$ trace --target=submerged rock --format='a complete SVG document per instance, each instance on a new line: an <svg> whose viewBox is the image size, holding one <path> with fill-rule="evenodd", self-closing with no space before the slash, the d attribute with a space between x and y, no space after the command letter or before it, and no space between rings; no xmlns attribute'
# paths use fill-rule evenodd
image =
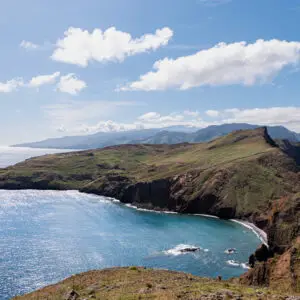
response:
<svg viewBox="0 0 300 300"><path fill-rule="evenodd" d="M193 252L200 251L200 248L198 247L187 247L189 248L185 248L178 250L183 253L189 252Z"/></svg>
<svg viewBox="0 0 300 300"><path fill-rule="evenodd" d="M227 254L233 254L237 252L237 249L235 248L228 248L230 249L226 249L224 252Z"/></svg>

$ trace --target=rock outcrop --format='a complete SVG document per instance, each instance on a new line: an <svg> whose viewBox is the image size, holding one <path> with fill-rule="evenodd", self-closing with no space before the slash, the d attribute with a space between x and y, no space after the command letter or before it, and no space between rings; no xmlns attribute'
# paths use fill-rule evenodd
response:
<svg viewBox="0 0 300 300"><path fill-rule="evenodd" d="M266 285L272 288L276 289L280 288L282 290L292 290L300 293L300 238L298 237L293 243L291 247L281 255L277 254L272 257L268 259L263 255L262 260L255 263L254 268L249 271L244 275L242 276L240 281L244 284L257 285ZM266 250L263 250L264 255L265 254Z"/></svg>

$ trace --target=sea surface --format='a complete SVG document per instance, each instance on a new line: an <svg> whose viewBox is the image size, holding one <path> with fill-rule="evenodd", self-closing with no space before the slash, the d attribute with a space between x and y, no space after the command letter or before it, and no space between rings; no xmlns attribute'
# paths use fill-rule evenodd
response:
<svg viewBox="0 0 300 300"><path fill-rule="evenodd" d="M18 147L0 146L0 168L3 168L12 165L30 158L47 154L61 153L64 152L73 151L75 150L55 149L46 149L32 148Z"/></svg>
<svg viewBox="0 0 300 300"><path fill-rule="evenodd" d="M231 221L224 221L214 218L198 216L159 213L137 210L104 197L84 194L74 191L12 191L0 190L0 299L5 300L17 295L26 293L58 281L73 274L89 270L117 266L135 265L183 271L202 276L215 277L220 275L224 278L238 276L246 271L248 257L261 242L251 230ZM19 157L25 157L18 152L18 159L11 153L2 157L0 149L0 166L17 162ZM201 250L191 253L183 253L179 250L187 247L199 247ZM236 248L236 254L225 254L227 248ZM3 157L10 158L5 162L1 161ZM27 158L33 153L27 153Z"/></svg>

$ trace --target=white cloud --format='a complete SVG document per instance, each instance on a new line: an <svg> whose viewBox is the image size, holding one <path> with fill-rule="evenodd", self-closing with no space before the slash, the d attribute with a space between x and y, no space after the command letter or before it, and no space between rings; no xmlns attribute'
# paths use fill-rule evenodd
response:
<svg viewBox="0 0 300 300"><path fill-rule="evenodd" d="M186 110L184 111L184 115L193 117L197 117L201 114L197 111L194 111Z"/></svg>
<svg viewBox="0 0 300 300"><path fill-rule="evenodd" d="M144 105L139 102L113 101L67 101L62 103L45 106L44 111L52 126L58 132L63 132L71 135L101 132L122 131L152 128L162 128L170 126L183 125L193 127L204 127L210 124L202 120L198 116L192 118L183 113L173 113L165 115L155 112L146 113L138 117L131 122L119 122L109 119L110 116L114 116L119 113L123 112L124 107L137 106Z"/></svg>
<svg viewBox="0 0 300 300"><path fill-rule="evenodd" d="M16 90L20 87L24 85L23 79L21 78L15 78L17 79L12 79L4 83L0 82L0 93L8 93L12 92Z"/></svg>
<svg viewBox="0 0 300 300"><path fill-rule="evenodd" d="M39 87L46 84L51 84L55 83L57 78L60 76L60 72L55 72L55 73L48 75L40 75L32 78L28 84L29 87Z"/></svg>
<svg viewBox="0 0 300 300"><path fill-rule="evenodd" d="M210 117L218 117L219 115L219 111L213 110L208 110L204 113Z"/></svg>
<svg viewBox="0 0 300 300"><path fill-rule="evenodd" d="M142 121L155 120L159 119L160 118L160 114L156 112L150 112L146 113L140 116L138 119Z"/></svg>
<svg viewBox="0 0 300 300"><path fill-rule="evenodd" d="M145 124L150 123L148 124L152 124L154 127L158 127L155 125L166 124L171 124L165 126L170 126L174 123L177 123L183 121L185 118L186 117L182 114L178 114L174 113L167 115L162 115L156 112L151 112L144 114L137 118Z"/></svg>
<svg viewBox="0 0 300 300"><path fill-rule="evenodd" d="M40 46L29 41L27 41L23 40L20 44L20 48L21 47L27 50L35 50L39 48Z"/></svg>
<svg viewBox="0 0 300 300"><path fill-rule="evenodd" d="M173 35L173 31L167 27L156 30L155 34L146 34L138 38L134 39L129 33L118 31L115 27L111 27L104 31L100 29L95 29L90 33L89 31L78 28L70 27L64 34L64 38L58 40L56 44L56 48L52 56L52 60L78 65L84 67L86 67L90 61L104 62L107 61L122 61L126 57L151 50L155 50L162 46L167 45Z"/></svg>
<svg viewBox="0 0 300 300"><path fill-rule="evenodd" d="M72 94L70 95L75 95L79 93L82 90L87 87L87 85L84 81L79 79L72 73L71 73L64 76L61 76L60 80L57 86L57 89L62 92Z"/></svg>
<svg viewBox="0 0 300 300"><path fill-rule="evenodd" d="M237 108L214 111L217 119L213 121L200 118L200 114L193 116L187 115L184 111L180 113L174 113L163 115L157 112L148 112L127 123L110 120L105 120L108 114L115 110L116 106L120 106L137 105L134 103L128 102L117 102L113 104L110 102L97 102L86 105L81 104L76 107L72 104L76 102L71 102L73 107L60 107L54 106L54 110L48 112L50 119L55 120L60 124L65 124L55 128L60 131L68 132L70 134L91 133L100 132L122 131L138 129L157 128L163 128L171 126L186 126L202 128L212 125L218 125L226 123L245 123L270 126L275 125L280 125L300 133L300 107L271 107L267 108L237 109ZM102 120L90 123L89 116ZM207 115L207 111L203 114Z"/></svg>
<svg viewBox="0 0 300 300"><path fill-rule="evenodd" d="M240 84L250 86L259 82L264 83L270 80L282 70L285 66L298 64L300 60L300 42L292 42L277 40L268 40L270 41L258 40L252 44L248 44L245 42L239 42L230 44L220 43L214 47L206 50L202 50L193 55L180 57L176 59L165 58L156 62L153 67L154 71L149 72L141 76L138 81L132 82L120 90L142 90L146 91L161 90L176 88L183 90L201 86L210 86Z"/></svg>
<svg viewBox="0 0 300 300"><path fill-rule="evenodd" d="M9 93L15 91L20 87L37 88L43 85L50 84L54 84L60 76L60 72L56 72L49 75L40 75L33 77L26 83L23 78L17 78L9 80L4 83L0 82L0 93ZM57 90L62 92L67 93L74 95L78 94L81 90L87 87L87 85L84 81L79 79L72 73L65 75L60 77L60 79L57 85Z"/></svg>
<svg viewBox="0 0 300 300"><path fill-rule="evenodd" d="M206 115L217 118L214 124L232 123L249 123L249 124L270 126L279 125L295 131L300 132L300 107L271 107L267 108L255 108L243 109L233 108L221 110L217 111L213 110L214 114L208 113L212 111L205 111Z"/></svg>
<svg viewBox="0 0 300 300"><path fill-rule="evenodd" d="M83 124L75 130L78 132L89 134L87 133L106 132L116 132L132 130L143 129L143 125L133 123L133 124L122 123L111 121L113 120L110 120L106 121L101 121L94 125L89 125Z"/></svg>
<svg viewBox="0 0 300 300"><path fill-rule="evenodd" d="M246 123L264 125L281 125L293 130L300 131L300 107L271 107L269 108L264 108L242 109L237 109L225 110L220 113L224 114L224 121L228 123L236 122L237 123Z"/></svg>
<svg viewBox="0 0 300 300"><path fill-rule="evenodd" d="M137 117L130 122L120 122L110 119L113 116L124 114L124 107L140 105L140 102L104 101L69 101L44 107L44 111L52 123L52 127L58 132L68 133L69 135L88 134L99 132L124 131L138 129L159 128L163 128L171 126L186 126L198 128L203 128L212 125L218 125L226 123L247 123L261 125L280 125L300 133L300 107L274 107L264 108L242 109L237 108L220 110L215 120L208 118L206 112L203 112L203 119L198 115L193 116L186 114L186 111L163 115L157 112L149 112Z"/></svg>
<svg viewBox="0 0 300 300"><path fill-rule="evenodd" d="M51 127L60 132L67 132L71 134L79 134L87 132L93 132L100 131L99 127L108 121L98 121L101 120L106 119L118 113L119 110L125 107L138 106L144 105L142 102L124 101L82 101L68 100L55 104L44 106L43 110L46 117L51 124Z"/></svg>

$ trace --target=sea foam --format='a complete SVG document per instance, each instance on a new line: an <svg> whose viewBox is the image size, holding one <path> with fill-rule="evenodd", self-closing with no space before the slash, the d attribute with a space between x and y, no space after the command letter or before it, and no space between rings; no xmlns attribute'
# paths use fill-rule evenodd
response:
<svg viewBox="0 0 300 300"><path fill-rule="evenodd" d="M175 247L168 250L163 251L164 254L169 255L175 255L173 256L183 255L191 253L195 253L186 251L188 252L182 251L189 248L199 248L199 252L200 251L208 252L210 250L208 249L203 249L200 247L194 245L184 244L180 244L176 246ZM197 250L196 252L198 252Z"/></svg>

